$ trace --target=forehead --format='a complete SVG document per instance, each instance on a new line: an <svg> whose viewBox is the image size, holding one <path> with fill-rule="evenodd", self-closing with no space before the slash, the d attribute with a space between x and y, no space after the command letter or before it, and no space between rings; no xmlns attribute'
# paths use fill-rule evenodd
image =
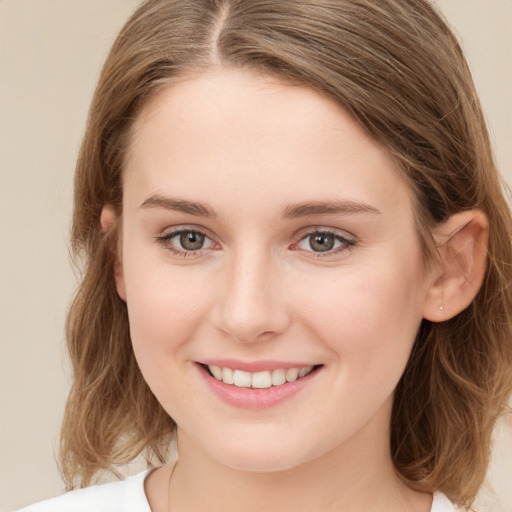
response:
<svg viewBox="0 0 512 512"><path fill-rule="evenodd" d="M245 208L264 200L269 209L276 203L333 198L373 201L379 209L388 202L410 208L410 192L389 153L378 143L367 135L357 122L339 104L309 88L292 84L247 70L219 69L180 81L159 92L147 104L134 124L125 170L125 185L134 185L124 192L142 198L142 194L171 192L175 195L187 195L192 192L196 199L211 202L217 197L226 203L226 193L236 205L238 197Z"/></svg>

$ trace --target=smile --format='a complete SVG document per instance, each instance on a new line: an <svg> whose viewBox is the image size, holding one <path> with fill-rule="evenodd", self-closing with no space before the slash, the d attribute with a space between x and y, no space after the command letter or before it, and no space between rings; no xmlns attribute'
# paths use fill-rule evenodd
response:
<svg viewBox="0 0 512 512"><path fill-rule="evenodd" d="M213 365L207 365L210 374L218 380L226 384L233 385L239 387L261 389L280 386L297 380L304 377L313 371L314 366L309 366L297 368L280 369L276 369L269 371L261 371L252 373L246 371Z"/></svg>
<svg viewBox="0 0 512 512"><path fill-rule="evenodd" d="M290 399L304 389L312 386L314 381L318 381L319 374L323 374L324 364L306 365L299 363L286 363L275 361L258 361L246 362L229 360L201 361L196 361L196 367L199 371L199 375L209 390L223 402L235 407L245 409L261 410L276 406Z"/></svg>

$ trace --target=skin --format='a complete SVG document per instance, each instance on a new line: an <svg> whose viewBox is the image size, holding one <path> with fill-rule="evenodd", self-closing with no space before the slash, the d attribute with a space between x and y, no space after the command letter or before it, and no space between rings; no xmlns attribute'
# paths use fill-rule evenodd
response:
<svg viewBox="0 0 512 512"><path fill-rule="evenodd" d="M311 90L247 71L220 68L175 84L152 98L135 123L125 171L121 256L115 272L119 294L127 302L134 351L145 379L167 412L177 421L179 463L173 475L170 505L173 511L229 510L317 510L429 512L433 497L410 490L394 472L389 449L389 424L394 390L406 365L420 322L425 317L438 321L454 313L437 309L449 280L423 269L414 222L411 192L385 149L366 135L360 127L339 105ZM215 397L199 376L196 363L207 358L230 358L245 361L263 360L296 361L323 366L299 393L274 407L251 411L227 404ZM167 510L169 466L154 471L146 481L146 492L153 511ZM335 213L318 212L292 218L283 217L283 210L293 204L344 201L345 208ZM187 251L173 233L181 228L206 234L204 245L199 251ZM311 247L311 233L322 231L341 237L332 251L318 253ZM169 208L169 197L207 206L210 217ZM108 205L101 218L105 230L118 220ZM443 237L467 219L458 219L444 228Z"/></svg>

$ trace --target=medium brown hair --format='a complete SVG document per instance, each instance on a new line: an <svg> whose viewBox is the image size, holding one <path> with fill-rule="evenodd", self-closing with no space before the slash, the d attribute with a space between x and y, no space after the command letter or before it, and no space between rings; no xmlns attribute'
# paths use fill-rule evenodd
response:
<svg viewBox="0 0 512 512"><path fill-rule="evenodd" d="M512 219L493 160L487 129L469 70L458 42L434 6L425 0L150 0L144 1L119 34L106 61L93 100L76 171L72 248L83 269L83 278L69 314L67 326L68 345L74 371L74 381L67 404L62 431L61 469L68 486L88 484L99 469L112 469L143 452L162 461L174 424L150 391L139 370L131 346L126 306L117 294L113 272L117 242L116 229L107 234L100 229L100 212L109 203L121 214L123 160L130 138L130 127L150 96L176 79L220 65L252 68L317 90L342 104L370 135L388 149L415 194L417 227L426 263L437 256L430 230L454 213L479 208L488 217L490 228L487 268L484 283L472 304L455 318L442 323L422 322L409 362L396 390L391 427L391 448L397 473L413 488L428 491L441 490L460 505L470 506L483 481L489 461L491 432L512 390Z"/></svg>

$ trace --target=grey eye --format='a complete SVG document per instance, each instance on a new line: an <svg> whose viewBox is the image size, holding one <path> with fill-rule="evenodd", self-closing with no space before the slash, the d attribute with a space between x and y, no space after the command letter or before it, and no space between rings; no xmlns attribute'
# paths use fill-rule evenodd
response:
<svg viewBox="0 0 512 512"><path fill-rule="evenodd" d="M192 231L184 231L179 236L179 241L182 248L188 251L194 251L203 248L204 243L205 239L205 235L201 233Z"/></svg>
<svg viewBox="0 0 512 512"><path fill-rule="evenodd" d="M319 256L322 253L328 253L325 255L335 255L355 245L355 240L350 238L339 232L318 230L319 231L313 231L303 237L296 246L303 250Z"/></svg>
<svg viewBox="0 0 512 512"><path fill-rule="evenodd" d="M329 233L314 233L309 236L309 244L311 249L316 252L323 252L331 250L335 247L336 238L333 234Z"/></svg>

